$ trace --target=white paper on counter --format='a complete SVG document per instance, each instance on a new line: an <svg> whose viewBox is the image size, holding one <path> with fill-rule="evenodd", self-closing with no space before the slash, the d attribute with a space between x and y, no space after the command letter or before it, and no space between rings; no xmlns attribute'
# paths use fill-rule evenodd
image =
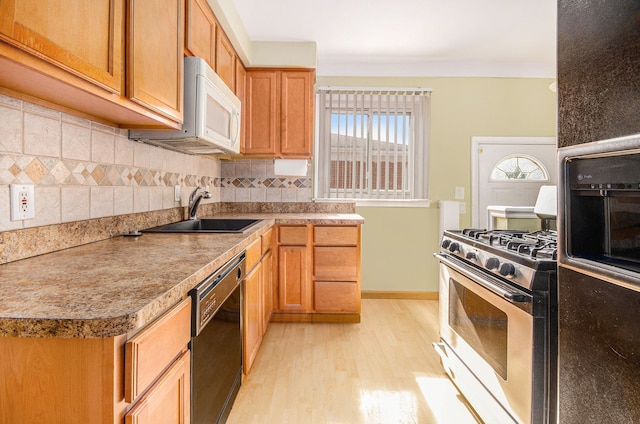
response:
<svg viewBox="0 0 640 424"><path fill-rule="evenodd" d="M274 159L274 174L277 176L307 176L308 165L308 161L303 159Z"/></svg>

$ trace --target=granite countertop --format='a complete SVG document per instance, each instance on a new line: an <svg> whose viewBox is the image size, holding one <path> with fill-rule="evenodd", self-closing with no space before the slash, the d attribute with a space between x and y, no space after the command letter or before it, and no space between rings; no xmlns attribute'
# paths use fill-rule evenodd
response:
<svg viewBox="0 0 640 424"><path fill-rule="evenodd" d="M139 237L122 236L0 265L0 336L41 337L109 337L133 332L148 324L186 296L189 291L228 260L240 252L275 224L340 224L351 225L364 223L363 218L356 214L321 213L317 214L292 214L224 214L228 218L259 218L264 220L243 234L199 234L145 233Z"/></svg>

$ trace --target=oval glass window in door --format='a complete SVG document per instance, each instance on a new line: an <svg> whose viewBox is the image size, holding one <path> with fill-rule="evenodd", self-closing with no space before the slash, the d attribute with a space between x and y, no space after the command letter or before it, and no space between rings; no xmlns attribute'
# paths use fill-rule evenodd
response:
<svg viewBox="0 0 640 424"><path fill-rule="evenodd" d="M491 181L549 181L549 173L543 165L533 157L522 155L510 155L500 160L493 168L490 175Z"/></svg>

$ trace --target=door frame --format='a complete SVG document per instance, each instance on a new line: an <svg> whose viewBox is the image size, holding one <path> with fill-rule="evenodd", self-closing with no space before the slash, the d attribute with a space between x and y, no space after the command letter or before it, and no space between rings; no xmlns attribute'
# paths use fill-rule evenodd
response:
<svg viewBox="0 0 640 424"><path fill-rule="evenodd" d="M502 144L506 145L531 144L551 144L557 147L556 137L489 137L471 137L471 197L472 227L477 227L479 220L479 213L478 209L479 197L479 149L482 144Z"/></svg>

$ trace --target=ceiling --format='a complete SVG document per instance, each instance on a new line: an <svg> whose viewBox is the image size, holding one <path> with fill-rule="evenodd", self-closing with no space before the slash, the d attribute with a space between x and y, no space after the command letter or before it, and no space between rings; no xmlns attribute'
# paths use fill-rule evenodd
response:
<svg viewBox="0 0 640 424"><path fill-rule="evenodd" d="M555 77L556 47L556 0L233 0L251 41L311 41L317 43L318 75L399 76L490 76Z"/></svg>

